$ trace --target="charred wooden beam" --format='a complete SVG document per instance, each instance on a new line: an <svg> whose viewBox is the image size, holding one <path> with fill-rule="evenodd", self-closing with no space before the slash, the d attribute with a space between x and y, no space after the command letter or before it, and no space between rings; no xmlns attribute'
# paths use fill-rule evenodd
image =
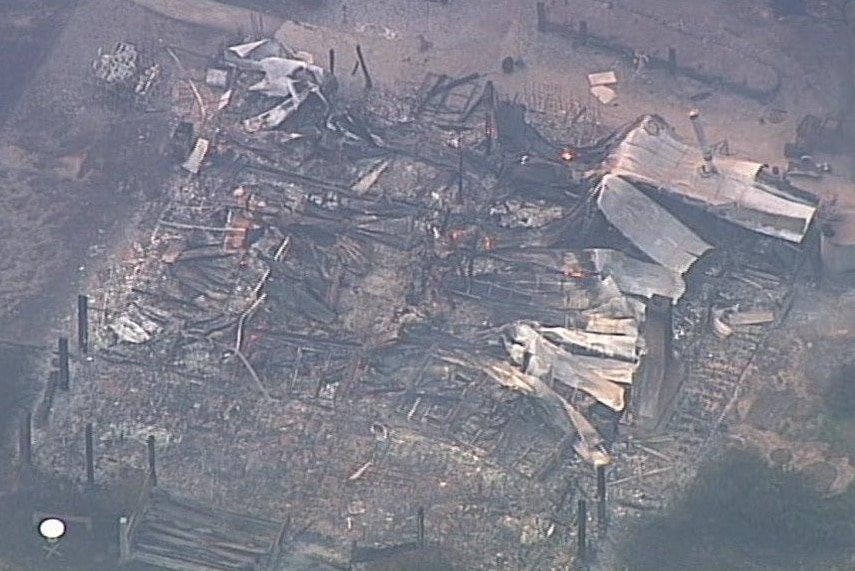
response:
<svg viewBox="0 0 855 571"><path fill-rule="evenodd" d="M80 353L84 355L88 353L89 345L88 305L89 301L87 295L78 295L78 345Z"/></svg>
<svg viewBox="0 0 855 571"><path fill-rule="evenodd" d="M85 428L85 454L86 468L87 484L90 486L94 486L95 481L94 468L94 453L93 430L93 423L87 422Z"/></svg>
<svg viewBox="0 0 855 571"><path fill-rule="evenodd" d="M68 345L68 339L62 336L58 341L59 365L59 385L61 390L68 391L70 387L69 350Z"/></svg>

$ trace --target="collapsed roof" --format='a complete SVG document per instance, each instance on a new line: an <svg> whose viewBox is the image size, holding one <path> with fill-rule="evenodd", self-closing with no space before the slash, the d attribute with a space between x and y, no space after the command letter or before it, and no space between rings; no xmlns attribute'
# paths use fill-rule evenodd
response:
<svg viewBox="0 0 855 571"><path fill-rule="evenodd" d="M761 179L761 172L765 164L724 156L715 157L715 173L707 173L698 167L703 164L703 153L697 146L688 144L678 139L669 125L661 117L645 116L638 120L612 150L606 161L609 173L635 185L645 185L752 231L798 243L804 238L816 210L815 206Z"/></svg>

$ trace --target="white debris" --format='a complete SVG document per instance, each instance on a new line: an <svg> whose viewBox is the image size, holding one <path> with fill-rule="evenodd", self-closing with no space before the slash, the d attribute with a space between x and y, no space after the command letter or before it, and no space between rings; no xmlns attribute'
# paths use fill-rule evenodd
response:
<svg viewBox="0 0 855 571"><path fill-rule="evenodd" d="M122 341L133 344L141 344L150 340L151 336L141 325L133 321L127 315L120 315L108 326L119 338Z"/></svg>
<svg viewBox="0 0 855 571"><path fill-rule="evenodd" d="M590 87L605 86L613 85L617 83L617 78L614 71L606 71L602 72L592 73L587 76Z"/></svg>
<svg viewBox="0 0 855 571"><path fill-rule="evenodd" d="M191 152L186 161L182 164L182 168L194 174L198 174L199 171L208 151L210 143L207 139L202 138L198 138Z"/></svg>
<svg viewBox="0 0 855 571"><path fill-rule="evenodd" d="M593 96L603 105L608 105L612 103L616 100L617 96L616 92L612 89L605 86L599 85L591 88L590 91Z"/></svg>

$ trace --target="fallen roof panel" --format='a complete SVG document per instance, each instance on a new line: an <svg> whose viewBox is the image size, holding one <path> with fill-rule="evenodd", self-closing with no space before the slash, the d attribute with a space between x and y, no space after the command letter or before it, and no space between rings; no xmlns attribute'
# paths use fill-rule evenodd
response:
<svg viewBox="0 0 855 571"><path fill-rule="evenodd" d="M680 221L630 183L617 176L607 174L602 180L598 188L597 204L609 222L637 247L655 261L669 269L681 274L686 272L697 259L712 247L701 239Z"/></svg>
<svg viewBox="0 0 855 571"><path fill-rule="evenodd" d="M671 299L675 302L683 296L686 286L681 274L663 266L638 260L616 250L602 249L589 250L596 268L599 273L613 278L622 292L626 294L637 295L650 298L654 295L660 295Z"/></svg>

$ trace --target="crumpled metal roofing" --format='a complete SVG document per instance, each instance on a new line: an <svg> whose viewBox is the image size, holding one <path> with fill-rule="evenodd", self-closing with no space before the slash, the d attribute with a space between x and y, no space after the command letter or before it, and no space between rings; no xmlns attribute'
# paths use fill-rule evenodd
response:
<svg viewBox="0 0 855 571"><path fill-rule="evenodd" d="M713 214L753 231L795 242L803 240L817 207L805 203L757 179L763 164L726 156L716 156L714 162L717 172L712 175L703 175L698 167L703 163L702 153L696 145L686 143L676 138L672 128L660 118L648 115L629 131L608 157L609 173L630 182L647 184L689 203L698 205Z"/></svg>
<svg viewBox="0 0 855 571"><path fill-rule="evenodd" d="M674 272L685 273L697 259L712 247L701 239L680 221L629 182L617 176L609 174L603 177L598 188L598 206L609 222L645 254L658 263Z"/></svg>
<svg viewBox="0 0 855 571"><path fill-rule="evenodd" d="M656 294L672 299L675 303L685 293L686 285L680 273L660 265L635 259L617 250L603 249L591 249L586 252L590 253L596 270L602 275L612 277L621 291L627 294L636 295L649 298Z"/></svg>

